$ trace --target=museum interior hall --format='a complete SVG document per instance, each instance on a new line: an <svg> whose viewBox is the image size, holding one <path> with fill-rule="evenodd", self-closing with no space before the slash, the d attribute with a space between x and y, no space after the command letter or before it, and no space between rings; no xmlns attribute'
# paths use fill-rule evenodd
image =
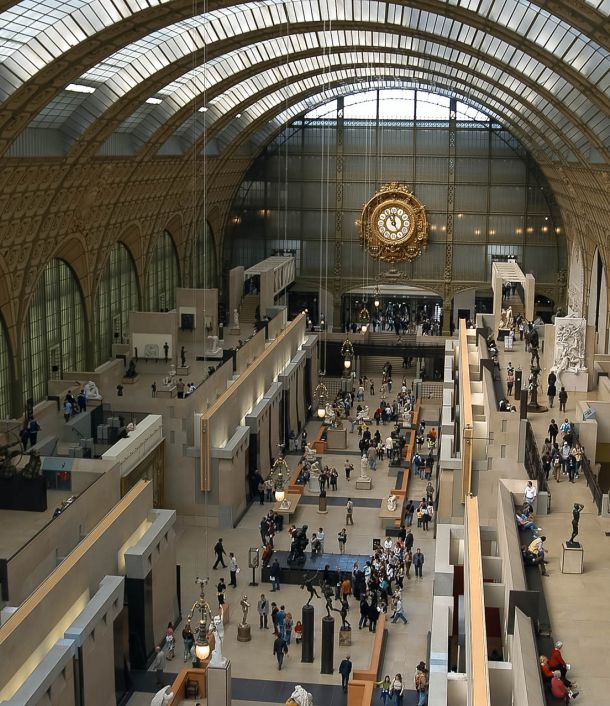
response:
<svg viewBox="0 0 610 706"><path fill-rule="evenodd" d="M610 0L0 0L0 706L550 706L572 702L601 706L610 690L607 665L610 504Z"/></svg>

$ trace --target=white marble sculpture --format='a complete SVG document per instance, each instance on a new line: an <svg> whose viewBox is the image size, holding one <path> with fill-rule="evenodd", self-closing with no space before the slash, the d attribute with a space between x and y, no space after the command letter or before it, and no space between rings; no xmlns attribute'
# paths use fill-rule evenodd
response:
<svg viewBox="0 0 610 706"><path fill-rule="evenodd" d="M310 464L310 471L311 475L313 478L317 478L320 474L321 470L319 462L316 459L314 462Z"/></svg>
<svg viewBox="0 0 610 706"><path fill-rule="evenodd" d="M156 693L152 698L150 706L167 706L171 701L174 697L174 694L169 686L165 686Z"/></svg>
<svg viewBox="0 0 610 706"><path fill-rule="evenodd" d="M501 312L500 318L499 329L506 329L508 328L508 324L507 313L505 309L502 309Z"/></svg>
<svg viewBox="0 0 610 706"><path fill-rule="evenodd" d="M233 312L233 326L237 328L239 328L239 314L238 309L234 309Z"/></svg>
<svg viewBox="0 0 610 706"><path fill-rule="evenodd" d="M210 661L210 666L215 667L225 667L227 660L222 654L222 646L224 635L224 627L221 615L218 615L213 617L213 622L211 627L211 631L214 635L214 649L213 649Z"/></svg>
<svg viewBox="0 0 610 706"><path fill-rule="evenodd" d="M390 494L387 499L387 507L390 512L394 512L396 510L397 506L397 496Z"/></svg>
<svg viewBox="0 0 610 706"><path fill-rule="evenodd" d="M513 307L509 306L506 311L506 321L507 325L506 328L510 328L512 327L514 322L513 319L513 315L512 308Z"/></svg>
<svg viewBox="0 0 610 706"><path fill-rule="evenodd" d="M585 349L586 319L574 317L555 317L555 339L554 362L552 368L560 382L562 373L567 372L578 374L586 371L585 360Z"/></svg>
<svg viewBox="0 0 610 706"><path fill-rule="evenodd" d="M330 425L334 424L336 418L336 414L331 404L327 403L325 407L325 416L324 423Z"/></svg>
<svg viewBox="0 0 610 706"><path fill-rule="evenodd" d="M210 355L216 355L222 352L222 348L218 345L219 337L217 336L207 336L208 344L208 348L207 353Z"/></svg>
<svg viewBox="0 0 610 706"><path fill-rule="evenodd" d="M101 400L102 398L97 386L93 381L88 381L84 386L84 388L87 400Z"/></svg>
<svg viewBox="0 0 610 706"><path fill-rule="evenodd" d="M365 480L367 481L371 479L367 472L369 467L368 464L368 460L366 455L362 455L361 459L360 468L360 480Z"/></svg>
<svg viewBox="0 0 610 706"><path fill-rule="evenodd" d="M575 241L572 248L572 256L570 260L570 264L568 290L567 299L568 297L568 317L581 317L583 308L584 280L584 268L580 248Z"/></svg>
<svg viewBox="0 0 610 706"><path fill-rule="evenodd" d="M304 451L305 460L310 462L314 462L316 459L317 454L316 453L315 449L314 449L308 445L306 445Z"/></svg>
<svg viewBox="0 0 610 706"><path fill-rule="evenodd" d="M313 706L313 698L312 694L306 691L301 685L297 685L294 690L291 696L292 701L299 706Z"/></svg>

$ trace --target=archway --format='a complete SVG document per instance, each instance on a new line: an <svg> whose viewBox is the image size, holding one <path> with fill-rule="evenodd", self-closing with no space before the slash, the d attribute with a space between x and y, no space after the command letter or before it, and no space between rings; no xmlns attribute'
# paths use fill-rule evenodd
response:
<svg viewBox="0 0 610 706"><path fill-rule="evenodd" d="M124 343L128 332L129 318L129 311L139 310L139 296L135 264L130 252L122 242L117 242L110 251L95 295L95 324L96 360L98 364L112 356L112 343Z"/></svg>
<svg viewBox="0 0 610 706"><path fill-rule="evenodd" d="M46 398L48 379L60 378L63 372L69 370L81 370L85 369L86 326L83 296L79 283L71 267L63 260L54 258L46 266L31 300L22 329L23 381L24 399L32 398L35 404Z"/></svg>
<svg viewBox="0 0 610 706"><path fill-rule="evenodd" d="M596 352L601 353L605 353L607 349L607 332L608 302L607 281L605 267L600 253L597 248L593 258L589 293L589 297L587 319L588 325L594 325L597 335Z"/></svg>
<svg viewBox="0 0 610 706"><path fill-rule="evenodd" d="M177 252L175 244L169 232L165 229L155 244L146 272L146 292L147 306L150 311L168 311L175 308L175 301L176 289L180 284L180 272Z"/></svg>

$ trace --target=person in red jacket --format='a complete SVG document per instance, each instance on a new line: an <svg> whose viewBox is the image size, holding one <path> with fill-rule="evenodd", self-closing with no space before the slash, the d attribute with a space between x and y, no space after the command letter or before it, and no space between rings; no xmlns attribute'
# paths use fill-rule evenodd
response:
<svg viewBox="0 0 610 706"><path fill-rule="evenodd" d="M573 692L568 689L561 679L561 674L559 670L555 670L553 673L553 677L551 681L551 693L555 698L564 700L565 704L569 704L570 700L574 698L578 695L578 692Z"/></svg>
<svg viewBox="0 0 610 706"><path fill-rule="evenodd" d="M562 656L561 651L563 644L561 641L556 641L553 649L548 660L548 665L552 671L556 670L560 671L562 680L567 687L572 687L573 685L571 681L567 679L566 675L568 670L568 666Z"/></svg>

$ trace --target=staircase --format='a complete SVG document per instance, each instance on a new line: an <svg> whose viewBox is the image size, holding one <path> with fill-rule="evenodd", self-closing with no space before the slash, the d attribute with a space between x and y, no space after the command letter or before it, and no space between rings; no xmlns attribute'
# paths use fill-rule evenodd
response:
<svg viewBox="0 0 610 706"><path fill-rule="evenodd" d="M383 356L365 355L360 358L360 373L380 379L384 363L389 362L392 366L392 380L401 379L402 375L409 371L402 369L403 357L391 356ZM410 373L414 373L416 367L413 367Z"/></svg>
<svg viewBox="0 0 610 706"><path fill-rule="evenodd" d="M245 295L242 299L239 312L239 318L240 324L245 323L254 324L256 320L256 310L260 303L259 295L249 294L251 295Z"/></svg>

